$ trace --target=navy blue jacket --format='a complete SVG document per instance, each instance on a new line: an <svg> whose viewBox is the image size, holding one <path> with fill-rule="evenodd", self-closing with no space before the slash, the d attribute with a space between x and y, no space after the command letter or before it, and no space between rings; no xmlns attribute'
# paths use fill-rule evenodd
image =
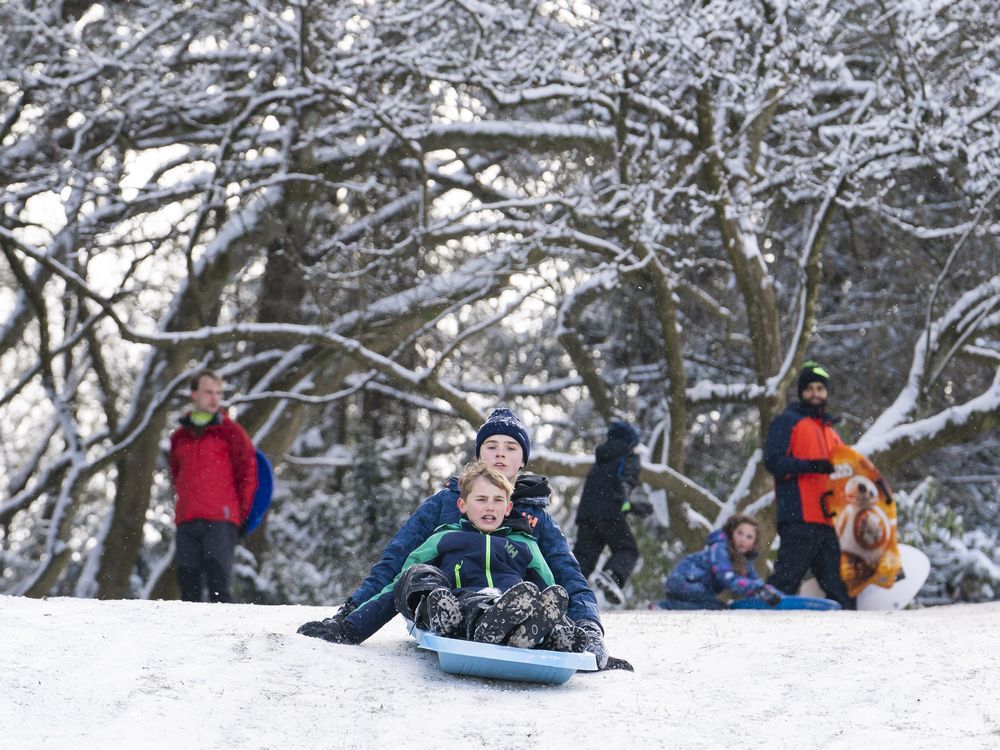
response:
<svg viewBox="0 0 1000 750"><path fill-rule="evenodd" d="M682 596L717 595L726 589L742 597L752 596L764 587L764 583L754 569L752 562L756 556L753 552L748 556L747 575L740 575L733 568L728 549L728 538L721 529L711 532L706 541L706 547L681 559L667 577L665 587L667 596Z"/></svg>
<svg viewBox="0 0 1000 750"><path fill-rule="evenodd" d="M582 492L576 519L578 524L583 521L605 521L624 518L623 508L635 486L639 483L640 465L639 457L633 450L634 445L620 439L609 439L595 449L595 463L587 475Z"/></svg>
<svg viewBox="0 0 1000 750"><path fill-rule="evenodd" d="M385 617L394 614L394 586L403 572L415 564L428 564L439 568L449 580L452 589L481 589L490 587L505 591L517 583L529 579L542 589L555 583L553 575L523 519L513 517L511 525L503 525L492 532L482 532L464 517L458 524L447 524L439 528L407 557L399 575L376 596L361 604L347 619L357 634L359 641L367 639L385 623Z"/></svg>
<svg viewBox="0 0 1000 750"><path fill-rule="evenodd" d="M559 526L545 511L550 494L547 478L535 475L522 475L517 479L513 496L513 513L525 519L537 544L557 583L565 588L571 599L567 613L574 621L589 620L601 625L596 597L587 584ZM426 499L397 532L384 550L381 559L372 567L368 576L349 598L356 603L365 602L377 595L396 578L409 554L428 538L439 526L457 523L462 517L457 505L459 494L457 478L452 477L443 489ZM394 616L395 610L384 613L383 625Z"/></svg>

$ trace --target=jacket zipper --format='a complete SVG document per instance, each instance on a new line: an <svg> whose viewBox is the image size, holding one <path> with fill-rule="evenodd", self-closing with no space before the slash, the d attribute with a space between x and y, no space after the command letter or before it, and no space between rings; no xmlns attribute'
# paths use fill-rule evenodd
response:
<svg viewBox="0 0 1000 750"><path fill-rule="evenodd" d="M492 536L488 534L486 536L486 551L485 568L487 583L489 587L493 586L491 571L491 548Z"/></svg>
<svg viewBox="0 0 1000 750"><path fill-rule="evenodd" d="M821 419L819 419L819 441L823 448L825 458L829 460L831 450L827 438L825 422Z"/></svg>

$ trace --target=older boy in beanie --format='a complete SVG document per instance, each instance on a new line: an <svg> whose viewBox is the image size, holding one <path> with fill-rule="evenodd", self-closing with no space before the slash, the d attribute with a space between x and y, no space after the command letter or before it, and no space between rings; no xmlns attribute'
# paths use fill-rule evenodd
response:
<svg viewBox="0 0 1000 750"><path fill-rule="evenodd" d="M594 464L585 481L576 518L578 529L574 553L585 577L590 577L605 546L610 548L611 556L595 578L595 584L612 604L622 605L625 599L622 589L639 558L638 546L628 524L626 513L633 512L639 515L648 515L653 509L648 503L631 503L630 495L639 482L640 462L636 451L640 441L638 433L629 423L612 420L607 431L607 440L596 448Z"/></svg>
<svg viewBox="0 0 1000 750"><path fill-rule="evenodd" d="M829 487L828 475L835 470L829 458L834 447L843 442L832 426L833 420L826 410L830 388L830 374L816 362L806 361L796 381L799 401L791 403L770 425L765 442L765 467L774 475L777 510L777 527L780 545L774 571L767 582L781 591L792 593L797 591L807 571L811 570L827 596L838 602L846 609L855 609L855 604L840 576L840 550L838 538L825 500Z"/></svg>
<svg viewBox="0 0 1000 750"><path fill-rule="evenodd" d="M518 473L530 456L530 439L524 425L509 408L496 408L476 433L476 457L501 472L514 486L512 513L524 518L556 580L567 592L570 599L567 615L588 634L588 650L596 655L599 668L605 668L608 660L596 598L590 589L558 525L544 510L551 492L545 477ZM408 555L440 525L457 522L461 515L457 505L459 491L456 477L452 477L443 489L426 499L393 537L364 581L331 618L305 623L297 632L335 642L344 642L342 622L359 604L372 598L396 577ZM384 613L386 623L394 614L394 609Z"/></svg>

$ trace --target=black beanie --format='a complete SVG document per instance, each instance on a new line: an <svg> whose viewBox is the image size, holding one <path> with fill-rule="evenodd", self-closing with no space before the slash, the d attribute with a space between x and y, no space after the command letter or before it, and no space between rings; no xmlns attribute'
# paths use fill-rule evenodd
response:
<svg viewBox="0 0 1000 750"><path fill-rule="evenodd" d="M503 435L513 438L521 446L523 453L523 462L527 463L530 453L531 443L526 428L516 415L508 408L501 407L494 410L480 428L477 434L475 448L475 456L478 460L483 442L490 437L497 435Z"/></svg>
<svg viewBox="0 0 1000 750"><path fill-rule="evenodd" d="M638 433L633 426L623 421L616 420L610 423L607 432L607 438L610 440L620 440L626 443L630 449L638 445L640 441Z"/></svg>
<svg viewBox="0 0 1000 750"><path fill-rule="evenodd" d="M830 391L830 376L828 371L821 365L814 361L810 360L805 362L798 376L797 383L797 393L800 399L804 390L810 383L817 382L821 383Z"/></svg>

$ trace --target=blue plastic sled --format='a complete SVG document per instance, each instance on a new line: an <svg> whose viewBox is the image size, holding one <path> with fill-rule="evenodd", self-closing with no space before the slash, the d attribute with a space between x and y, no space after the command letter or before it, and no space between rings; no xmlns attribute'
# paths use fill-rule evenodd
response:
<svg viewBox="0 0 1000 750"><path fill-rule="evenodd" d="M243 535L250 535L261 523L271 503L274 484L274 475L272 466L264 453L259 450L255 450L257 468L258 486L253 501L251 511L243 528Z"/></svg>
<svg viewBox="0 0 1000 750"><path fill-rule="evenodd" d="M563 684L577 671L597 671L596 657L590 653L567 653L536 649L529 649L482 643L444 637L413 627L408 632L417 639L420 648L437 652L441 669L447 673L534 683Z"/></svg>
<svg viewBox="0 0 1000 750"><path fill-rule="evenodd" d="M841 605L835 601L823 598L793 595L785 595L777 605L770 606L760 599L754 597L733 601L730 605L730 609L769 610L806 610L829 611L842 609Z"/></svg>

